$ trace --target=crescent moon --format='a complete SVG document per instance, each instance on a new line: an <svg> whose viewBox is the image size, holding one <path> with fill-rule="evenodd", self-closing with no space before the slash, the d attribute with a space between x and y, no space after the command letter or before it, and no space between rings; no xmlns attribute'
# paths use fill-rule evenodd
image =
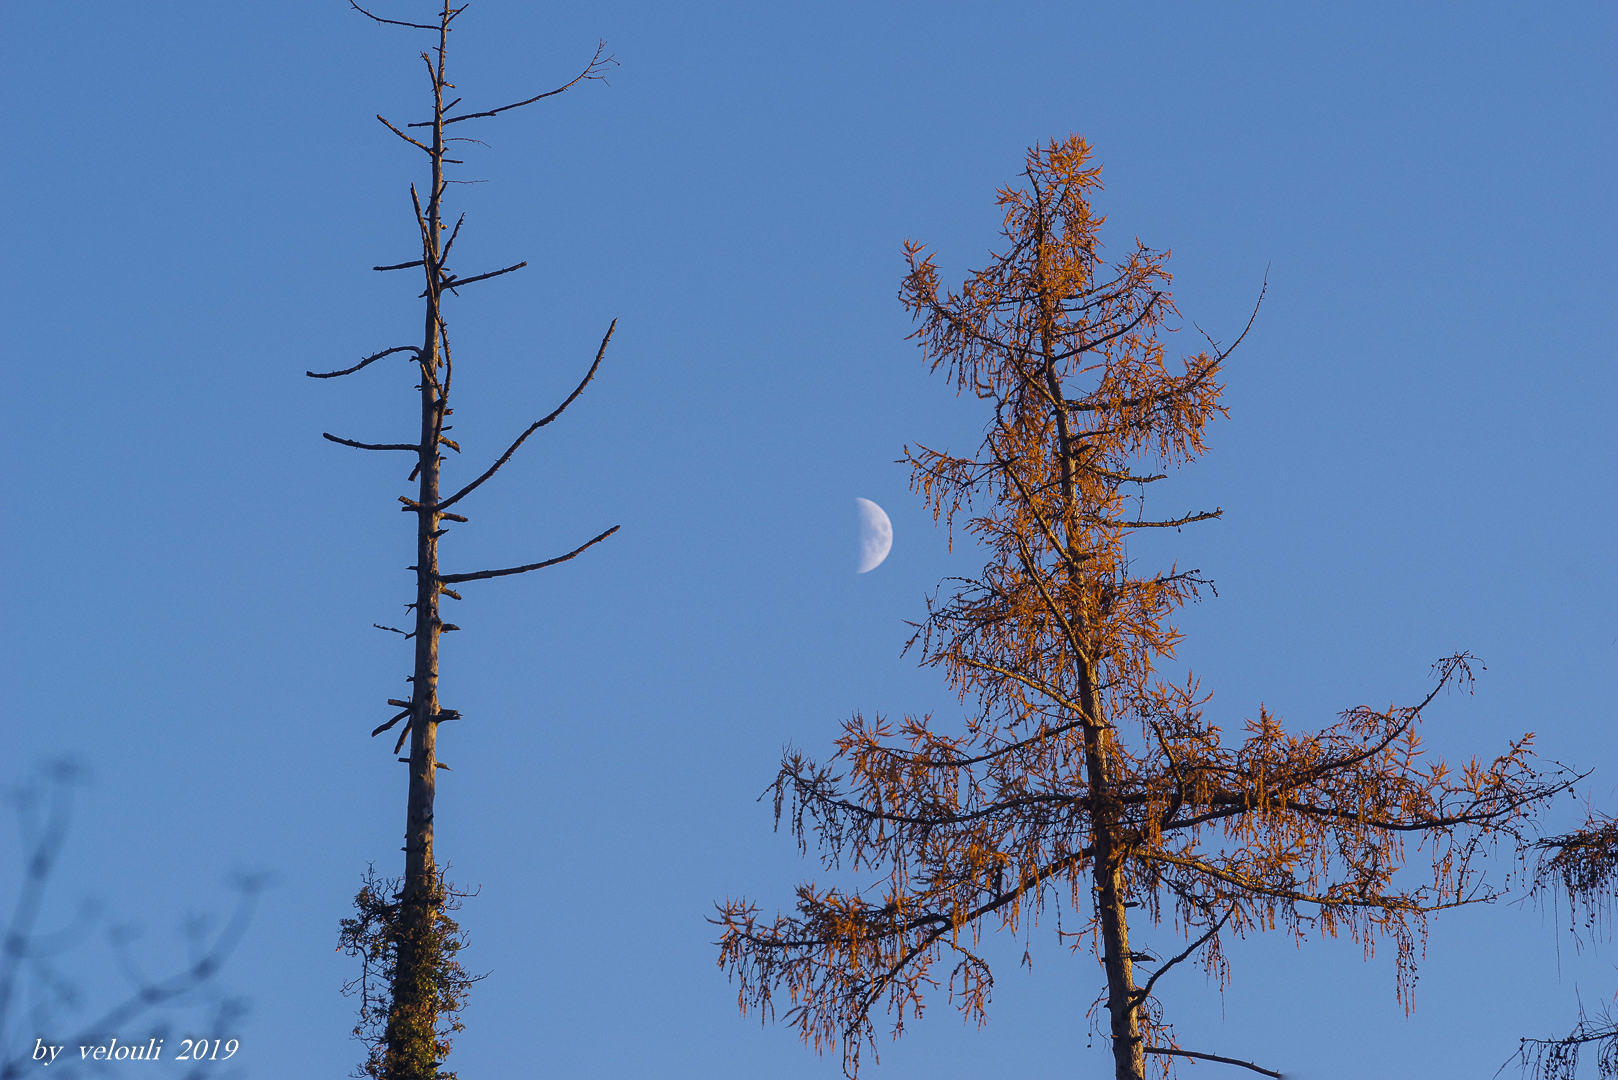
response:
<svg viewBox="0 0 1618 1080"><path fill-rule="evenodd" d="M863 574L874 569L883 562L890 552L892 544L892 528L890 518L875 502L862 498L856 498L855 502L859 521L859 557L856 573Z"/></svg>

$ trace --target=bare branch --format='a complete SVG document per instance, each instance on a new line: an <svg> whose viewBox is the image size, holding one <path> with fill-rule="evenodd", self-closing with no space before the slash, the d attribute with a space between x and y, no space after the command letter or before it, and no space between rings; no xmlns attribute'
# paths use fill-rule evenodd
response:
<svg viewBox="0 0 1618 1080"><path fill-rule="evenodd" d="M450 288L456 288L462 285L495 277L526 267L528 263L524 261L502 269L469 278L463 278L451 277L443 282L443 287Z"/></svg>
<svg viewBox="0 0 1618 1080"><path fill-rule="evenodd" d="M407 708L399 713L383 724L374 729L371 735L374 737L379 734L390 729L401 720L409 716L412 711Z"/></svg>
<svg viewBox="0 0 1618 1080"><path fill-rule="evenodd" d="M1187 959L1216 935L1223 926L1236 911L1236 907L1232 906L1209 930L1188 945L1188 947L1165 963L1153 974L1146 984L1136 991L1137 1000L1143 1000L1149 996L1157 980L1169 970Z"/></svg>
<svg viewBox="0 0 1618 1080"><path fill-rule="evenodd" d="M372 266L373 271L390 271L410 268L425 265L422 259L409 262L386 266Z"/></svg>
<svg viewBox="0 0 1618 1080"><path fill-rule="evenodd" d="M503 569L461 574L439 575L438 580L442 585L518 574L552 566L572 559L590 547L602 541L620 529L621 526L616 525L563 556L537 563Z"/></svg>
<svg viewBox="0 0 1618 1080"><path fill-rule="evenodd" d="M1227 357L1241 344L1252 328L1267 291L1268 265L1261 286L1260 295L1255 302L1255 306L1241 333L1229 347L1221 349L1206 333L1202 331L1200 326L1196 326L1197 330L1213 345L1216 351L1216 362L1221 361Z"/></svg>
<svg viewBox="0 0 1618 1080"><path fill-rule="evenodd" d="M431 255L430 232L421 204L418 192L413 182L410 187L413 208L418 224L418 228L423 240L424 250L427 254ZM429 277L433 276L430 272Z"/></svg>
<svg viewBox="0 0 1618 1080"><path fill-rule="evenodd" d="M1240 1066L1273 1078L1282 1080L1282 1073L1266 1069L1253 1063L1212 1054L1182 1050L1173 1048L1147 1046L1142 1048L1143 1053L1167 1056L1175 1056L1212 1061Z"/></svg>
<svg viewBox="0 0 1618 1080"><path fill-rule="evenodd" d="M406 351L414 352L419 356L420 348L413 346L400 346L391 348L365 358L358 364L350 368L332 372L318 373L311 371L305 371L308 377L323 379L337 377L357 372L375 361L395 353Z"/></svg>
<svg viewBox="0 0 1618 1080"><path fill-rule="evenodd" d="M432 149L419 141L409 136L399 129L384 117L378 114L377 119L382 122L392 131L402 139L421 149L431 156L433 153Z"/></svg>
<svg viewBox="0 0 1618 1080"><path fill-rule="evenodd" d="M351 7L380 24L393 25L435 31L441 30L439 26L398 21L380 17L367 10L350 0Z"/></svg>
<svg viewBox="0 0 1618 1080"><path fill-rule="evenodd" d="M564 92L582 81L604 79L602 72L607 66L617 64L611 55L603 59L602 54L606 43L602 41L588 65L579 75L562 86L529 99L491 110L452 117L442 121L446 125L474 118L491 117L503 112L522 107ZM433 122L429 121L410 124L409 127L430 127Z"/></svg>
<svg viewBox="0 0 1618 1080"><path fill-rule="evenodd" d="M1137 475L1127 472L1109 470L1098 466L1090 465L1085 467L1086 471L1094 475L1098 475L1122 483L1130 483L1145 484L1168 478L1166 474L1159 474Z"/></svg>
<svg viewBox="0 0 1618 1080"><path fill-rule="evenodd" d="M440 281L438 288L443 289L447 288L453 290L467 284L499 276L525 267L529 264L525 261L497 271L463 279L452 276ZM425 298L428 293L424 291L418 298Z"/></svg>
<svg viewBox="0 0 1618 1080"><path fill-rule="evenodd" d="M918 759L914 754L884 745L874 748L880 752L905 761L911 765L922 765L928 768L962 768L1000 757L1035 744L1040 741L1084 725L1087 721L1080 719L1052 727L1043 726L1034 734L1025 739L1009 742L977 756L924 760Z"/></svg>
<svg viewBox="0 0 1618 1080"><path fill-rule="evenodd" d="M1119 520L1097 517L1087 519L1098 525L1126 528L1162 528L1179 527L1189 523L1222 517L1222 508L1214 511L1192 514L1176 519L1156 521L1132 520Z"/></svg>
<svg viewBox="0 0 1618 1080"><path fill-rule="evenodd" d="M447 260L457 238L461 227L465 219L465 214L461 213L458 217L449 237L439 255L439 265L442 266Z"/></svg>
<svg viewBox="0 0 1618 1080"><path fill-rule="evenodd" d="M329 441L356 448L368 450L399 450L419 452L421 448L418 444L370 444L337 437L328 433L323 433L323 437Z"/></svg>
<svg viewBox="0 0 1618 1080"><path fill-rule="evenodd" d="M530 426L486 472L447 499L439 502L436 509L443 510L459 501L494 475L512 456L528 437L540 428L552 422L577 399L593 377L603 359L605 350L617 324L615 318L604 336L593 363L581 382L562 404L550 414Z"/></svg>

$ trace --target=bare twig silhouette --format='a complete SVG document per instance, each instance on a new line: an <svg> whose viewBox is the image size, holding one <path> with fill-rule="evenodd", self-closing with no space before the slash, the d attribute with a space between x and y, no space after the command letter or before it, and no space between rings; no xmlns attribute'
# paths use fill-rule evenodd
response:
<svg viewBox="0 0 1618 1080"><path fill-rule="evenodd" d="M233 882L239 897L230 918L213 933L203 921L193 919L187 929L191 956L162 975L152 976L139 969L127 952L132 933L117 926L110 927L113 958L129 985L123 996L84 1019L74 1016L87 1011L79 981L70 974L69 955L92 938L102 915L94 904L83 904L65 924L51 930L40 925L51 906L48 898L67 840L73 814L73 794L82 770L66 761L52 764L41 779L23 790L15 800L23 843L23 872L0 954L0 1080L12 1080L41 1067L37 1055L40 1045L71 1048L52 1062L52 1077L70 1076L105 1065L79 1055L80 1045L104 1045L114 1038L147 1046L171 1036L176 1009L193 1013L212 1006L212 1016L187 1030L193 1038L218 1029L221 1040L240 1036L233 1026L245 1009L243 1000L218 992L217 977L247 931L265 879L261 876L238 876ZM132 1025L148 1022L138 1033ZM176 1058L171 1048L164 1060Z"/></svg>

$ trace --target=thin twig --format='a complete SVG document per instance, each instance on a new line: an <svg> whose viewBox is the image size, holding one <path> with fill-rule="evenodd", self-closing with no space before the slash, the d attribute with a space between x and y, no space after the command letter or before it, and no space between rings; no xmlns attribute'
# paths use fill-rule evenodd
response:
<svg viewBox="0 0 1618 1080"><path fill-rule="evenodd" d="M338 371L319 373L311 371L305 371L308 377L323 379L337 377L357 372L375 361L397 352L408 351L420 354L417 346L400 346L391 348L365 358L358 364L352 367Z"/></svg>
<svg viewBox="0 0 1618 1080"><path fill-rule="evenodd" d="M405 22L383 18L368 11L350 0L351 7L370 18L379 24L396 25L411 28L416 28L435 31L440 30L439 26Z"/></svg>
<svg viewBox="0 0 1618 1080"><path fill-rule="evenodd" d="M1177 528L1186 524L1222 517L1222 508L1214 511L1192 514L1176 519L1156 521L1134 520L1117 520L1090 516L1083 519L1098 525L1125 528Z"/></svg>
<svg viewBox="0 0 1618 1080"><path fill-rule="evenodd" d="M458 218L449 238L444 245L439 255L438 262L441 267L446 263L465 218L465 214L463 212Z"/></svg>
<svg viewBox="0 0 1618 1080"><path fill-rule="evenodd" d="M1143 1000L1149 996L1153 987L1160 977L1173 967L1186 960L1214 936L1232 916L1237 909L1233 906L1205 933L1194 941L1184 950L1159 968L1144 985L1136 991L1137 1000Z"/></svg>

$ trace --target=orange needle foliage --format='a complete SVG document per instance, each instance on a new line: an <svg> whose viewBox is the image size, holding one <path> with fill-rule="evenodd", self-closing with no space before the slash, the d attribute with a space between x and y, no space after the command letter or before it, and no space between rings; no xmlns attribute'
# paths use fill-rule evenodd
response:
<svg viewBox="0 0 1618 1080"><path fill-rule="evenodd" d="M1172 686L1153 672L1180 642L1170 616L1204 584L1191 572L1135 573L1125 546L1136 529L1176 527L1218 516L1218 510L1147 522L1128 513L1135 492L1203 454L1206 424L1219 414L1224 348L1168 363L1159 334L1173 315L1165 253L1140 246L1111 268L1098 258L1100 219L1086 200L1101 182L1085 140L1076 136L1029 151L1023 186L1000 190L1005 250L948 294L922 245L907 243L910 271L900 291L931 365L993 408L976 457L921 448L910 457L914 485L953 528L958 517L991 554L986 568L931 607L914 643L976 710L960 735L934 730L929 718L847 722L830 765L789 751L775 785L775 806L805 845L812 832L827 865L886 878L867 892L802 884L795 913L767 919L743 899L722 905L721 963L740 983L740 1007L770 1010L782 989L792 1003L786 1018L818 1049L841 1047L849 1076L874 1036L873 1013L884 1002L897 1034L941 982L965 1016L983 1021L993 982L977 947L985 928L1017 932L1066 910L1073 947L1091 947L1106 973L1105 1007L1119 1080L1141 1080L1149 1054L1166 1070L1175 1056L1219 1060L1270 1073L1248 1062L1178 1048L1152 994L1160 975L1191 960L1224 980L1223 935L1273 929L1396 944L1399 996L1408 1002L1417 950L1429 912L1490 897L1475 865L1483 843L1518 826L1537 803L1567 786L1563 777L1536 772L1526 737L1492 761L1455 770L1423 753L1417 730L1423 709L1444 686L1471 677L1465 654L1440 662L1432 694L1411 708L1352 708L1326 730L1291 735L1265 711L1232 740L1204 716L1207 698L1193 678ZM1152 957L1131 948L1131 912L1136 925L1169 921L1187 945L1173 957ZM1409 862L1408 837L1420 853L1424 869L1394 877Z"/></svg>

